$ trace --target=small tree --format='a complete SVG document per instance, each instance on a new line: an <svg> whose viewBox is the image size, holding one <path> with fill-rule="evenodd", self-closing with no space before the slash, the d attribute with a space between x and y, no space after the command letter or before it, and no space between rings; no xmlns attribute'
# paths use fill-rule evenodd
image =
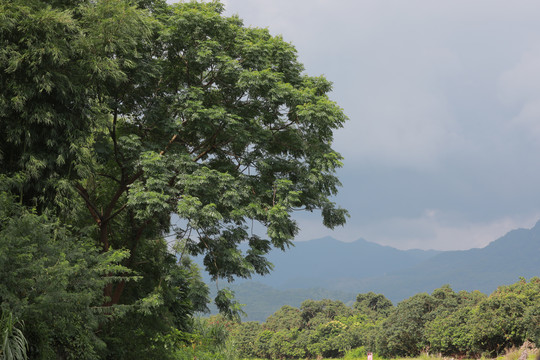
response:
<svg viewBox="0 0 540 360"><path fill-rule="evenodd" d="M134 279L130 270L118 264L127 255L125 251L111 251L102 254L96 249L90 237L61 225L44 215L37 215L14 201L14 197L0 190L0 306L2 310L2 341L9 346L3 349L6 357L8 352L21 353L24 337L29 342L29 352L31 356L55 357L59 354L81 359L99 358L99 353L103 348L103 341L97 337L95 332L100 321L122 313L122 309L103 308L103 288L107 283L121 279ZM24 329L24 336L17 324L17 318L30 325Z"/></svg>
<svg viewBox="0 0 540 360"><path fill-rule="evenodd" d="M18 322L17 320L9 310L1 308L0 325L0 360L27 360L27 355L28 343L22 331L19 327L22 327L22 323Z"/></svg>
<svg viewBox="0 0 540 360"><path fill-rule="evenodd" d="M376 294L372 292L362 294L358 294L356 300L354 304L354 308L367 315L374 320L387 317L391 311L393 307L392 302L386 298L383 294Z"/></svg>

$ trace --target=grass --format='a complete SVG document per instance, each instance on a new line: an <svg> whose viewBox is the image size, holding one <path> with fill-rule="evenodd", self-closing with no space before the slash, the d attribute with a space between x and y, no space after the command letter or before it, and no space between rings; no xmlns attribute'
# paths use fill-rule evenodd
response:
<svg viewBox="0 0 540 360"><path fill-rule="evenodd" d="M388 359L391 360L454 360L454 358L450 357L437 356L425 354L423 354L418 357L414 358L402 358ZM496 358L496 360L518 360L522 352L520 349L515 348L507 350L505 354ZM535 352L528 353L527 360L536 360L536 356L539 354L538 350ZM367 360L367 356L365 357L360 357L352 358L348 357L347 360ZM489 360L483 357L479 359L473 359L459 358L459 360ZM251 358L249 359L241 359L244 360L267 360L265 359ZM336 360L334 359L319 359L322 360Z"/></svg>
<svg viewBox="0 0 540 360"><path fill-rule="evenodd" d="M522 353L521 349L513 348L509 349L507 349L504 355L497 357L497 359L495 360L518 360L522 354ZM538 355L539 355L538 349L536 352L531 352L527 354L527 360L535 360L537 356Z"/></svg>

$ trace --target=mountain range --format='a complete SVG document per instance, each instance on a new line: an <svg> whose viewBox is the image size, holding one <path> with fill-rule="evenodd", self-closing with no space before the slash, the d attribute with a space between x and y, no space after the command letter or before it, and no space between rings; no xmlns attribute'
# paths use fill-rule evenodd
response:
<svg viewBox="0 0 540 360"><path fill-rule="evenodd" d="M455 290L477 290L489 294L499 286L516 282L521 277L529 278L540 275L540 221L531 229L520 229L511 231L483 248L459 251L401 250L376 244L362 239L347 243L329 237L296 243L294 247L286 251L273 250L267 257L275 266L275 270L267 276L256 276L248 281L240 280L230 286L235 291L238 301L246 305L247 319L261 321L284 305L299 306L303 300L329 298L352 303L356 294L370 291L385 294L394 304L419 292L430 292L447 283Z"/></svg>

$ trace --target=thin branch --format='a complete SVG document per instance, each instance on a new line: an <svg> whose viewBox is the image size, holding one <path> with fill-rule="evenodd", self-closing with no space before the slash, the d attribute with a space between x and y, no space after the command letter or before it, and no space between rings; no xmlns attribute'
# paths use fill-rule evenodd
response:
<svg viewBox="0 0 540 360"><path fill-rule="evenodd" d="M122 177L123 179L125 170L121 161L120 160L121 155L119 151L119 147L118 147L116 131L118 116L118 101L116 98L116 104L113 115L113 122L112 129L109 129L109 131L111 138L113 142L114 156L116 162L120 168L121 169Z"/></svg>
<svg viewBox="0 0 540 360"><path fill-rule="evenodd" d="M103 215L103 216L106 220L104 221L108 221L111 217L111 214L118 201L127 189L128 184L120 184L119 188L118 188L106 209Z"/></svg>
<svg viewBox="0 0 540 360"><path fill-rule="evenodd" d="M92 202L87 191L82 185L77 183L75 186L77 190L81 196L84 200L92 216L98 225L100 226L102 222L102 218L99 211L95 205Z"/></svg>
<svg viewBox="0 0 540 360"><path fill-rule="evenodd" d="M210 70L207 75L202 78L201 80L201 84L202 86L205 90L212 86L215 83L220 72L219 70L216 71L215 67L212 65ZM207 81L207 83L203 85L204 81Z"/></svg>
<svg viewBox="0 0 540 360"><path fill-rule="evenodd" d="M195 158L194 162L198 161L201 158L214 148L214 145L212 144L215 140L222 129L223 125L220 125L219 127L212 135L208 140L203 142L199 147L194 148L191 152L192 155L195 151L196 151L202 148L204 144L206 144L206 146L212 145L204 151Z"/></svg>
<svg viewBox="0 0 540 360"><path fill-rule="evenodd" d="M116 216L127 207L127 203L126 203L123 205L112 214L109 216L104 220L105 222L110 220Z"/></svg>
<svg viewBox="0 0 540 360"><path fill-rule="evenodd" d="M212 146L208 148L197 156L197 157L192 160L195 162L196 162L206 155L213 149L216 147L213 144Z"/></svg>
<svg viewBox="0 0 540 360"><path fill-rule="evenodd" d="M120 183L120 180L119 180L115 177L111 175L104 173L97 173L98 176L100 176L108 178L118 183Z"/></svg>
<svg viewBox="0 0 540 360"><path fill-rule="evenodd" d="M169 141L165 148L160 153L160 155L164 155L172 144L174 143L178 136L178 134L175 134Z"/></svg>
<svg viewBox="0 0 540 360"><path fill-rule="evenodd" d="M274 134L280 131L288 128L295 124L297 122L292 121L290 122L277 127L271 127L268 129L272 132L273 136Z"/></svg>
<svg viewBox="0 0 540 360"><path fill-rule="evenodd" d="M193 161L196 162L206 155L212 150L217 148L219 146L225 146L232 142L233 139L229 139L221 143L215 143L213 144L204 151L197 156ZM218 130L214 135L208 142L210 145L210 142L214 141L218 134L220 130Z"/></svg>
<svg viewBox="0 0 540 360"><path fill-rule="evenodd" d="M180 255L179 262L182 261L184 255L186 250L187 245L187 241L186 244L184 246ZM189 235L186 237L189 239L191 238L191 234L193 229L190 225L189 230Z"/></svg>
<svg viewBox="0 0 540 360"><path fill-rule="evenodd" d="M208 245L204 240L204 236L201 236L201 235L198 229L196 229L196 231L198 235L200 242L201 240L211 255L212 252ZM213 260L214 266L216 270L216 287L218 287L219 269L218 265L217 264L215 256L214 255Z"/></svg>

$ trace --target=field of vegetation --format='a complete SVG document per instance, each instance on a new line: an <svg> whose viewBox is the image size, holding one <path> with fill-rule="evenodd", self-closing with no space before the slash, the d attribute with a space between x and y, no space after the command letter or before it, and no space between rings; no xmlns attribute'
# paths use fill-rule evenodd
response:
<svg viewBox="0 0 540 360"><path fill-rule="evenodd" d="M350 307L339 301L327 300L305 300L299 308L285 306L266 319L265 323L251 322L237 323L218 316L198 319L199 336L192 344L192 355L200 359L207 355L211 358L233 359L237 356L246 359L319 359L328 358L365 359L368 351L374 354L374 360L419 357L423 359L440 358L448 359L455 358L496 358L512 360L531 358L537 351L534 343L540 341L540 278L534 278L529 281L522 279L514 284L500 287L488 297L480 292L454 291L447 285L428 293L417 294L401 302L395 306L382 295L373 293L359 294L354 305Z"/></svg>
<svg viewBox="0 0 540 360"><path fill-rule="evenodd" d="M538 350L534 351L526 351L526 352L521 349L510 349L503 355L496 358L496 360L535 360L540 353ZM451 358L426 354L422 354L417 357L396 358L388 360L451 360L454 358ZM342 359L347 360L366 360L366 355L357 355L356 352L350 352ZM265 360L258 358L249 358L247 359L240 359L243 360ZM459 360L479 360L474 358L462 358ZM329 358L322 358L321 360L329 360ZM480 358L480 360L485 360L488 358Z"/></svg>

